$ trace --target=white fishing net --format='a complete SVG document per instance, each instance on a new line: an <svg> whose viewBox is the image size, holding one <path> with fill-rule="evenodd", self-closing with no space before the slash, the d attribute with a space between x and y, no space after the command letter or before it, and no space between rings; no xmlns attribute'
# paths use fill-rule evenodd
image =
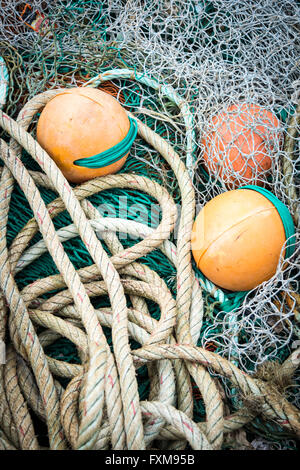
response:
<svg viewBox="0 0 300 470"><path fill-rule="evenodd" d="M32 1L27 4L18 0L2 1L0 32L2 54L6 59L14 86L10 92L6 110L13 115L24 100L50 87L79 85L102 71L116 68L131 68L139 75L154 78L160 85L169 85L188 103L192 116L193 162L190 167L197 199L197 211L212 198L226 190L249 183L264 185L289 207L297 225L300 175L299 142L299 120L289 124L298 104L300 87L300 5L294 0L215 0L211 1L187 0L110 0L106 2L92 1ZM220 354L230 358L247 371L254 371L267 360L283 360L299 343L299 275L300 255L299 232L296 236L297 247L293 256L280 264L274 277L246 296L236 311L226 312L208 301L206 312L208 322L204 323L201 339L201 345L214 344ZM119 87L118 98L125 99L127 106L174 146L185 160L188 146L186 129L180 109L163 96L161 89L156 92L135 80L114 80ZM139 139L133 149L137 159L148 164L155 171L164 173L157 153ZM163 182L173 192L173 177L166 171ZM289 399L299 407L299 395L291 389ZM290 147L284 145L284 136L290 136Z"/></svg>

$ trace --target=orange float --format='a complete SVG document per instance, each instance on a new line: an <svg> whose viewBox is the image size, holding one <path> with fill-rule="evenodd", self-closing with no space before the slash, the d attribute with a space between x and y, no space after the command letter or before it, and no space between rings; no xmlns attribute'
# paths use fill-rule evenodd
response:
<svg viewBox="0 0 300 470"><path fill-rule="evenodd" d="M212 118L210 122L205 136L201 141L204 151L203 156L206 168L213 175L221 179L230 189L234 189L242 184L250 183L263 186L272 164L272 150L281 143L282 135L279 121L273 113L256 104L244 103L239 103L230 106Z"/></svg>
<svg viewBox="0 0 300 470"><path fill-rule="evenodd" d="M70 182L79 183L100 176L115 173L121 169L125 162L128 152L116 158L111 159L112 163L102 165L110 159L104 158L106 153L122 143L128 134L131 127L131 123L124 109L114 97L98 89L88 88L70 88L51 99L44 108L40 116L37 127L37 140L56 163L66 177ZM86 167L84 159L89 159L97 157L93 167Z"/></svg>
<svg viewBox="0 0 300 470"><path fill-rule="evenodd" d="M271 201L261 193L251 189L240 189L226 192L209 201L198 214L193 227L192 236L192 250L197 266L206 277L218 286L231 291L246 291L254 288L264 281L268 280L275 274L282 248L286 239L285 227L277 209ZM293 234L293 223L291 230ZM277 200L279 204L284 205Z"/></svg>

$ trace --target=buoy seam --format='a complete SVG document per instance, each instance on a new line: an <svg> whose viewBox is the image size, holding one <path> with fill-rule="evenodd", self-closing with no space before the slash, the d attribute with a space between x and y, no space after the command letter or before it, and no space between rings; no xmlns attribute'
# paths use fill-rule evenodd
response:
<svg viewBox="0 0 300 470"><path fill-rule="evenodd" d="M197 268L201 270L199 265L203 257L206 253L212 246L215 243L225 234L230 230L237 226L241 223L247 220L264 212L272 211L276 211L277 214L278 212L275 207L271 207L267 209L264 209L256 213L253 213L244 218L241 219L236 223L229 227L225 230L212 241L210 243L207 247L203 252L198 262L197 263Z"/></svg>

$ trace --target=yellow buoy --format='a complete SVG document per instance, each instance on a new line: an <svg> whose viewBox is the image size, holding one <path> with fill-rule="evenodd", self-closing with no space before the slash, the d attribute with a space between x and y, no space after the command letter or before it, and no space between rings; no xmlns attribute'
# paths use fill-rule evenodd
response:
<svg viewBox="0 0 300 470"><path fill-rule="evenodd" d="M197 266L207 278L220 287L233 291L245 291L254 288L264 281L268 280L275 274L282 249L286 239L285 229L279 212L271 201L261 193L251 189L239 189L226 192L214 198L205 205L198 215L193 226L192 239L192 250Z"/></svg>

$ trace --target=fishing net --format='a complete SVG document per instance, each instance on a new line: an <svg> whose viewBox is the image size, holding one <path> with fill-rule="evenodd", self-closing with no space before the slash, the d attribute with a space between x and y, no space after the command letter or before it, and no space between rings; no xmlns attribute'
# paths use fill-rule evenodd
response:
<svg viewBox="0 0 300 470"><path fill-rule="evenodd" d="M4 112L15 119L28 100L43 92L60 87L81 86L96 86L114 95L132 115L148 126L172 146L185 164L193 183L198 211L208 201L227 190L251 183L266 187L286 204L293 216L296 229L299 222L299 107L299 4L291 1L162 1L39 1L25 2L12 0L3 2L0 17L0 54L4 59L9 75L9 85ZM217 288L193 266L203 292L204 314L201 330L197 334L197 344L224 357L248 374L261 374L265 363L284 364L299 344L299 232L296 230L296 247L292 257L281 261L274 277L252 291L233 293ZM160 207L152 197L138 190L118 188L92 194L88 199L104 217L129 219L156 228L162 216ZM180 211L182 202L177 178L158 150L139 135L120 174L133 173L147 177L166 188ZM35 281L59 273L56 264L43 243L41 234L37 233L28 244L28 265L22 257L14 277L21 290ZM254 417L246 426L248 440L253 441L253 448L295 448L290 433L277 424ZM64 247L76 270L91 265L92 259L87 249L71 226L72 218L64 211L54 219L56 231L63 230ZM7 228L7 242L9 247L33 214L22 189L16 183L11 199ZM157 272L175 297L177 292L176 269L168 257L158 249L141 259L144 264ZM70 341L56 338L54 342L45 343L45 350L49 356L70 363L80 363L77 350ZM209 373L221 382L225 391L224 402L230 411L239 409L240 397L230 381L212 368ZM192 382L194 401L193 419L198 423L205 418L205 407L196 382ZM139 370L138 379L141 400L149 397L150 379L149 372L145 366ZM296 371L293 384L284 391L290 403L299 409L299 376ZM38 186L42 197L48 205L58 195L48 187ZM40 171L39 165L24 150L22 160L30 171ZM159 308L153 301L147 300L147 306L153 318L159 319ZM246 445L245 439L235 437L224 444L231 448ZM96 297L93 301L95 308L107 308L110 302L104 297ZM140 238L132 234L121 239L124 247L130 247ZM170 239L176 246L178 232L176 228ZM36 114L29 129L35 136ZM105 335L111 341L109 328ZM131 347L136 348L138 344L133 341ZM46 300L52 292L44 295Z"/></svg>

